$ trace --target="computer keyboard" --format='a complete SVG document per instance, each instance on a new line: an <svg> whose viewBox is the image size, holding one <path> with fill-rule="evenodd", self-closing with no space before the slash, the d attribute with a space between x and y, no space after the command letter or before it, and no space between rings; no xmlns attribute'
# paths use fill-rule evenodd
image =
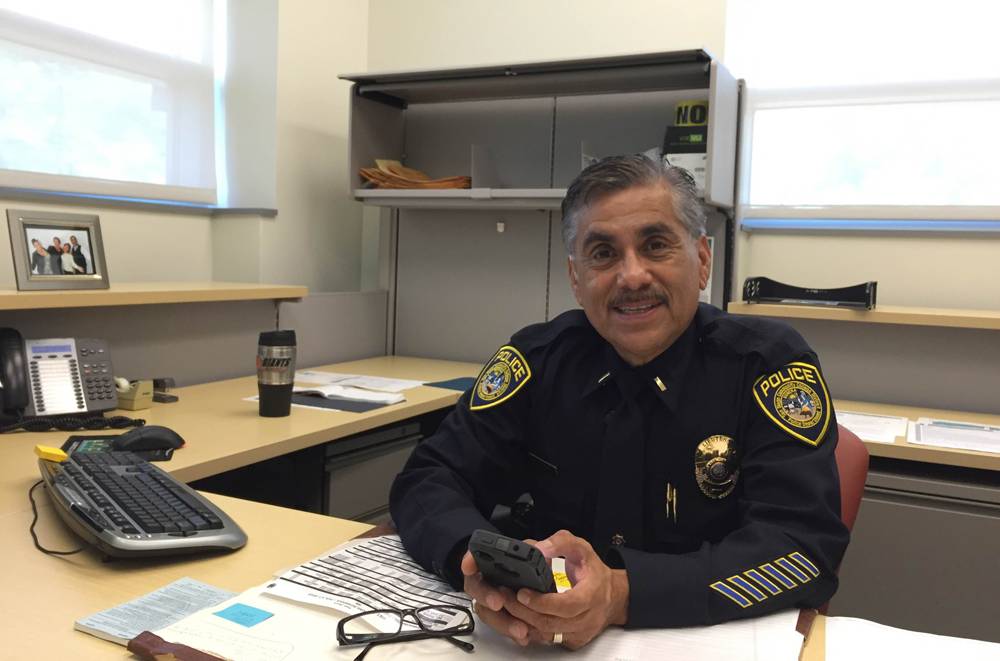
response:
<svg viewBox="0 0 1000 661"><path fill-rule="evenodd" d="M39 460L42 477L59 514L73 531L111 556L126 557L180 554L212 550L235 550L246 544L247 536L231 518L199 494L132 452L108 451L104 452L77 452L61 463Z"/></svg>

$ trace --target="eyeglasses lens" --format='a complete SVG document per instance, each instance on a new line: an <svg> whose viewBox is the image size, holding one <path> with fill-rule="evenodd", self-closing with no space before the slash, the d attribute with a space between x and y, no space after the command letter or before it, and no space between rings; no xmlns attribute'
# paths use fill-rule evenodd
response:
<svg viewBox="0 0 1000 661"><path fill-rule="evenodd" d="M427 631L438 632L460 630L470 625L470 616L466 610L444 606L439 606L419 609L416 614L422 628Z"/></svg>
<svg viewBox="0 0 1000 661"><path fill-rule="evenodd" d="M381 610L344 620L343 625L344 634L348 639L358 636L369 636L373 634L386 634L393 635L399 633L402 628L402 620L399 612L392 610Z"/></svg>

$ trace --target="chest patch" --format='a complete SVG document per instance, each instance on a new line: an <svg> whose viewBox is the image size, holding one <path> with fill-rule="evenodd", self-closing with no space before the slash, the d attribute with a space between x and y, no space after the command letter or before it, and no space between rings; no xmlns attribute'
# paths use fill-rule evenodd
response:
<svg viewBox="0 0 1000 661"><path fill-rule="evenodd" d="M771 374L760 377L753 386L754 397L761 409L775 424L795 438L816 447L825 435L830 421L830 400L828 391L819 371L815 366L802 362L792 362Z"/></svg>
<svg viewBox="0 0 1000 661"><path fill-rule="evenodd" d="M501 347L486 365L480 374L473 389L470 404L470 410L481 410L497 405L513 396L531 377L531 371L527 362L517 349L508 345Z"/></svg>

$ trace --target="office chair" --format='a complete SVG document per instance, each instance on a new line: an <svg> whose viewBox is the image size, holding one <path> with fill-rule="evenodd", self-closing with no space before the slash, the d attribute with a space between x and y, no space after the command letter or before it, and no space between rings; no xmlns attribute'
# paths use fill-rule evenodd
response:
<svg viewBox="0 0 1000 661"><path fill-rule="evenodd" d="M838 444L835 450L835 457L839 473L841 497L841 515L842 521L849 531L853 528L859 510L867 475L869 462L869 454L866 447L859 437L842 425L838 425ZM818 609L819 613L826 615L829 608L829 601Z"/></svg>
<svg viewBox="0 0 1000 661"><path fill-rule="evenodd" d="M838 444L835 450L835 456L839 474L841 494L841 518L848 531L852 529L857 516L867 476L869 461L869 454L865 445L854 433L838 424Z"/></svg>

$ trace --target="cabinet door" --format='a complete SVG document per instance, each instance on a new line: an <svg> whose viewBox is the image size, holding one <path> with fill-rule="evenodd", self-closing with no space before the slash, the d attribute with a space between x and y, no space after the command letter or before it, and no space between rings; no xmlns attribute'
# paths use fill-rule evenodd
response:
<svg viewBox="0 0 1000 661"><path fill-rule="evenodd" d="M869 487L866 492L845 558L839 573L841 584L831 603L830 614L863 618L896 627L952 636L967 637L1000 642L1000 630L997 626L996 596L1000 591L1000 508L997 504L962 500Z"/></svg>
<svg viewBox="0 0 1000 661"><path fill-rule="evenodd" d="M526 325L544 321L546 298L548 212L537 211L452 211L407 209L399 212L398 247L396 285L395 354L483 362L515 332ZM503 221L503 232L498 232L497 221Z"/></svg>

